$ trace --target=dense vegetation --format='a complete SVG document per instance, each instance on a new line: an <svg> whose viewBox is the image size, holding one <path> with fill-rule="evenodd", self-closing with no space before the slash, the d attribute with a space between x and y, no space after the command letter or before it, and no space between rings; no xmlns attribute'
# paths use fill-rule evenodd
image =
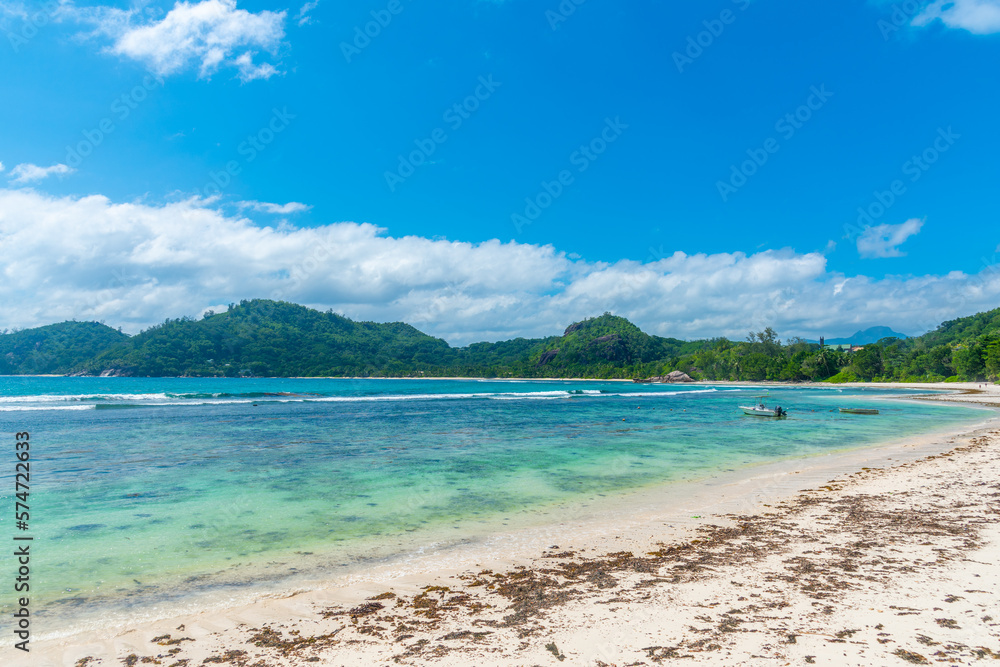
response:
<svg viewBox="0 0 1000 667"><path fill-rule="evenodd" d="M206 313L202 320L187 318L168 320L104 351L79 366L76 371L92 374L110 371L116 374L147 376L406 376L439 376L598 377L621 378L658 372L666 360L676 359L685 346L697 350L698 344L647 335L626 319L607 314L569 326L563 336L482 343L456 349L403 323L356 322L332 312L323 313L291 303L256 300L232 305L226 313Z"/></svg>
<svg viewBox="0 0 1000 667"><path fill-rule="evenodd" d="M991 311L943 323L936 330L918 337L903 340L892 337L850 352L794 340L781 345L771 329L751 334L746 342L734 343L722 338L711 342L702 349L678 360L673 367L703 379L758 380L827 380L832 382L881 381L925 382L934 381L979 381L1000 379L1000 308Z"/></svg>
<svg viewBox="0 0 1000 667"><path fill-rule="evenodd" d="M356 322L331 312L324 313L290 303L256 300L230 306L227 312L216 314L210 311L200 320L185 318L165 321L98 355L80 367L83 372L96 373L111 370L118 374L149 376L337 376L406 375L436 368L440 360L453 352L445 341L427 335L404 323L381 324L368 322Z"/></svg>
<svg viewBox="0 0 1000 667"><path fill-rule="evenodd" d="M697 350L700 344L648 335L626 319L606 314L570 325L562 335L539 339L519 339L497 343L479 343L455 350L455 360L449 363L447 373L458 375L532 377L583 377L616 378L646 377L655 374L685 351Z"/></svg>
<svg viewBox="0 0 1000 667"><path fill-rule="evenodd" d="M257 300L231 305L226 313L207 312L202 319L185 318L170 320L131 337L97 323L66 323L0 335L0 374L65 373L153 376L385 376L578 377L612 378L649 377L680 369L697 379L749 381L775 380L886 381L997 380L1000 376L1000 309L944 323L933 332L911 339L886 338L854 352L825 347L799 339L780 342L772 329L751 333L744 342L720 338L691 342L648 335L626 319L607 314L570 325L561 336L480 343L457 349L404 323L356 322L330 311L324 313L291 303Z"/></svg>
<svg viewBox="0 0 1000 667"><path fill-rule="evenodd" d="M94 322L65 322L32 329L0 333L0 375L25 374L61 374L69 371L103 351L128 340L128 336L110 327Z"/></svg>

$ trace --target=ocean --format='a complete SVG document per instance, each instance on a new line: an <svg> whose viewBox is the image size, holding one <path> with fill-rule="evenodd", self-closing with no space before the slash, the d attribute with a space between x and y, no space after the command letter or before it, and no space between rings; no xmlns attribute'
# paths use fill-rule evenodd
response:
<svg viewBox="0 0 1000 667"><path fill-rule="evenodd" d="M896 400L913 392L864 388L770 388L768 402L784 406L790 415L782 421L742 415L737 406L764 392L759 387L641 384L589 381L108 378L0 377L0 433L7 443L0 476L0 533L9 546L13 536L32 536L30 589L35 634L57 634L99 617L146 617L219 599L302 586L380 562L480 539L493 532L545 523L553 508L600 507L601 499L770 462L862 447L983 420L982 410L938 403ZM23 531L15 523L15 433L30 432L29 518ZM878 407L879 416L840 415L838 406ZM10 592L0 598L0 611L6 619L16 599ZM9 577L18 569L5 546L2 570Z"/></svg>

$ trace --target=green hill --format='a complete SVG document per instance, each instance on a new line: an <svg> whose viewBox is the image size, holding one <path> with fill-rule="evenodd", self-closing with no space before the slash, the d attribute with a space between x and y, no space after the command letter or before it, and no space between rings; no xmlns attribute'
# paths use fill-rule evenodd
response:
<svg viewBox="0 0 1000 667"><path fill-rule="evenodd" d="M431 337L404 323L356 322L331 312L323 313L291 303L258 300L241 302L222 314L209 313L202 319L183 318L164 322L97 354L79 366L82 373L139 376L413 376L622 377L661 372L664 360L676 355L685 342L647 335L626 319L607 314L571 325L562 336L474 344L464 348L451 348L445 341Z"/></svg>
<svg viewBox="0 0 1000 667"><path fill-rule="evenodd" d="M464 348L451 348L445 341L427 335L404 323L356 322L331 312L324 313L291 303L256 300L233 305L226 313L208 313L201 319L185 318L169 320L103 350L78 365L77 372L134 376L366 376L591 377L620 378L658 374L689 343L647 335L626 319L608 314L570 325L561 336L474 344Z"/></svg>
<svg viewBox="0 0 1000 667"><path fill-rule="evenodd" d="M674 357L685 343L676 339L656 337L645 333L627 319L606 313L599 317L587 319L568 326L561 337L549 339L531 350L528 362L541 369L544 375L568 377L578 377L584 375L595 377L635 377L658 373L664 362Z"/></svg>
<svg viewBox="0 0 1000 667"><path fill-rule="evenodd" d="M447 373L466 376L568 377L618 378L644 377L660 373L666 363L691 344L675 339L648 335L626 319L606 313L599 317L591 318L569 325L562 335L538 339L519 338L495 343L478 343L455 350L456 358Z"/></svg>
<svg viewBox="0 0 1000 667"><path fill-rule="evenodd" d="M831 378L832 381L873 380L917 382L930 381L979 381L1000 379L1000 308L990 311L942 323L937 329L917 337L902 340L892 337L884 338L841 360L841 372Z"/></svg>
<svg viewBox="0 0 1000 667"><path fill-rule="evenodd" d="M690 342L646 334L628 320L609 313L569 325L561 335L535 339L522 338L455 348L404 323L357 322L329 311L325 313L287 302L255 300L231 305L227 312L170 320L130 337L101 324L69 322L0 335L0 374L82 373L139 376L331 376L389 377L412 376L638 378L682 370L697 379L749 381L860 380L938 381L947 379L976 381L1000 379L1000 309L942 323L935 331L911 339L885 338L851 353L797 339L781 343L772 329L751 333L745 342L721 338Z"/></svg>
<svg viewBox="0 0 1000 667"><path fill-rule="evenodd" d="M128 339L127 335L110 327L94 322L66 322L10 333L0 334L0 375L31 374L64 374L100 353Z"/></svg>
<svg viewBox="0 0 1000 667"><path fill-rule="evenodd" d="M985 335L995 334L1000 331L1000 307L993 310L966 317L944 322L935 331L929 332L919 337L928 345L967 343Z"/></svg>
<svg viewBox="0 0 1000 667"><path fill-rule="evenodd" d="M890 343L881 347L882 357L889 367L895 367L894 377L901 379L905 378L934 380L951 379L972 381L1000 379L1000 308L942 323L936 330L906 341Z"/></svg>
<svg viewBox="0 0 1000 667"><path fill-rule="evenodd" d="M82 370L91 373L111 372L118 375L147 376L246 376L354 376L411 374L434 368L453 353L445 341L426 335L409 325L401 323L356 322L331 312L324 313L291 303L254 299L234 305L225 313L209 313L201 320L186 318L165 321L100 354L82 366Z"/></svg>
<svg viewBox="0 0 1000 667"><path fill-rule="evenodd" d="M535 351L559 337L550 337L542 339L534 339L518 338L507 341L475 343L464 348L455 349L455 360L444 374L458 376L491 377L541 377L540 369L530 364L529 360Z"/></svg>

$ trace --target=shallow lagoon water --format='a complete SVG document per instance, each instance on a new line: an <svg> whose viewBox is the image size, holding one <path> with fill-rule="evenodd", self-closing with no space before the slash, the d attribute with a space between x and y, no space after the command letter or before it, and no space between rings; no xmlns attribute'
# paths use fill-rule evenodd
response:
<svg viewBox="0 0 1000 667"><path fill-rule="evenodd" d="M614 382L429 380L55 378L0 378L0 428L12 445L14 431L31 432L32 597L40 623L61 623L77 615L126 610L226 589L279 587L303 578L321 579L373 558L391 558L519 525L544 522L543 510L571 506L597 494L614 495L770 461L863 447L982 419L982 411L953 405L885 400L908 392L852 388L771 388L769 401L789 409L790 417L781 421L744 416L737 408L762 392L754 387L648 385ZM7 540L13 531L13 463L0 472L0 509ZM841 415L837 406L879 407L879 416Z"/></svg>

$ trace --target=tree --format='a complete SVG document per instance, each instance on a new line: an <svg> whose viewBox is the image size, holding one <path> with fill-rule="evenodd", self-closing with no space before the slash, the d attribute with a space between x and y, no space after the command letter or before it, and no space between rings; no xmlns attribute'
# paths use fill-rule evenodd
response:
<svg viewBox="0 0 1000 667"><path fill-rule="evenodd" d="M856 374L861 378L867 381L871 381L874 377L883 375L884 370L881 347L876 344L866 346L855 353L852 365Z"/></svg>
<svg viewBox="0 0 1000 667"><path fill-rule="evenodd" d="M756 352L752 352L742 357L739 365L740 379L759 381L771 379L771 358L766 355Z"/></svg>
<svg viewBox="0 0 1000 667"><path fill-rule="evenodd" d="M828 348L822 348L821 350L805 359L802 364L802 370L808 377L814 380L822 380L836 375L840 368L838 353Z"/></svg>
<svg viewBox="0 0 1000 667"><path fill-rule="evenodd" d="M985 341L985 356L984 363L987 376L992 380L997 380L1000 376L1000 335L994 334Z"/></svg>
<svg viewBox="0 0 1000 667"><path fill-rule="evenodd" d="M758 342L768 344L778 344L778 338L776 333L772 328L768 326L763 331L759 332L750 331L748 337L748 342L753 343Z"/></svg>
<svg viewBox="0 0 1000 667"><path fill-rule="evenodd" d="M977 342L964 346L956 348L953 352L952 357L955 369L960 377L964 380L969 381L973 381L984 378L986 374L986 365L984 357L985 350L982 344Z"/></svg>

